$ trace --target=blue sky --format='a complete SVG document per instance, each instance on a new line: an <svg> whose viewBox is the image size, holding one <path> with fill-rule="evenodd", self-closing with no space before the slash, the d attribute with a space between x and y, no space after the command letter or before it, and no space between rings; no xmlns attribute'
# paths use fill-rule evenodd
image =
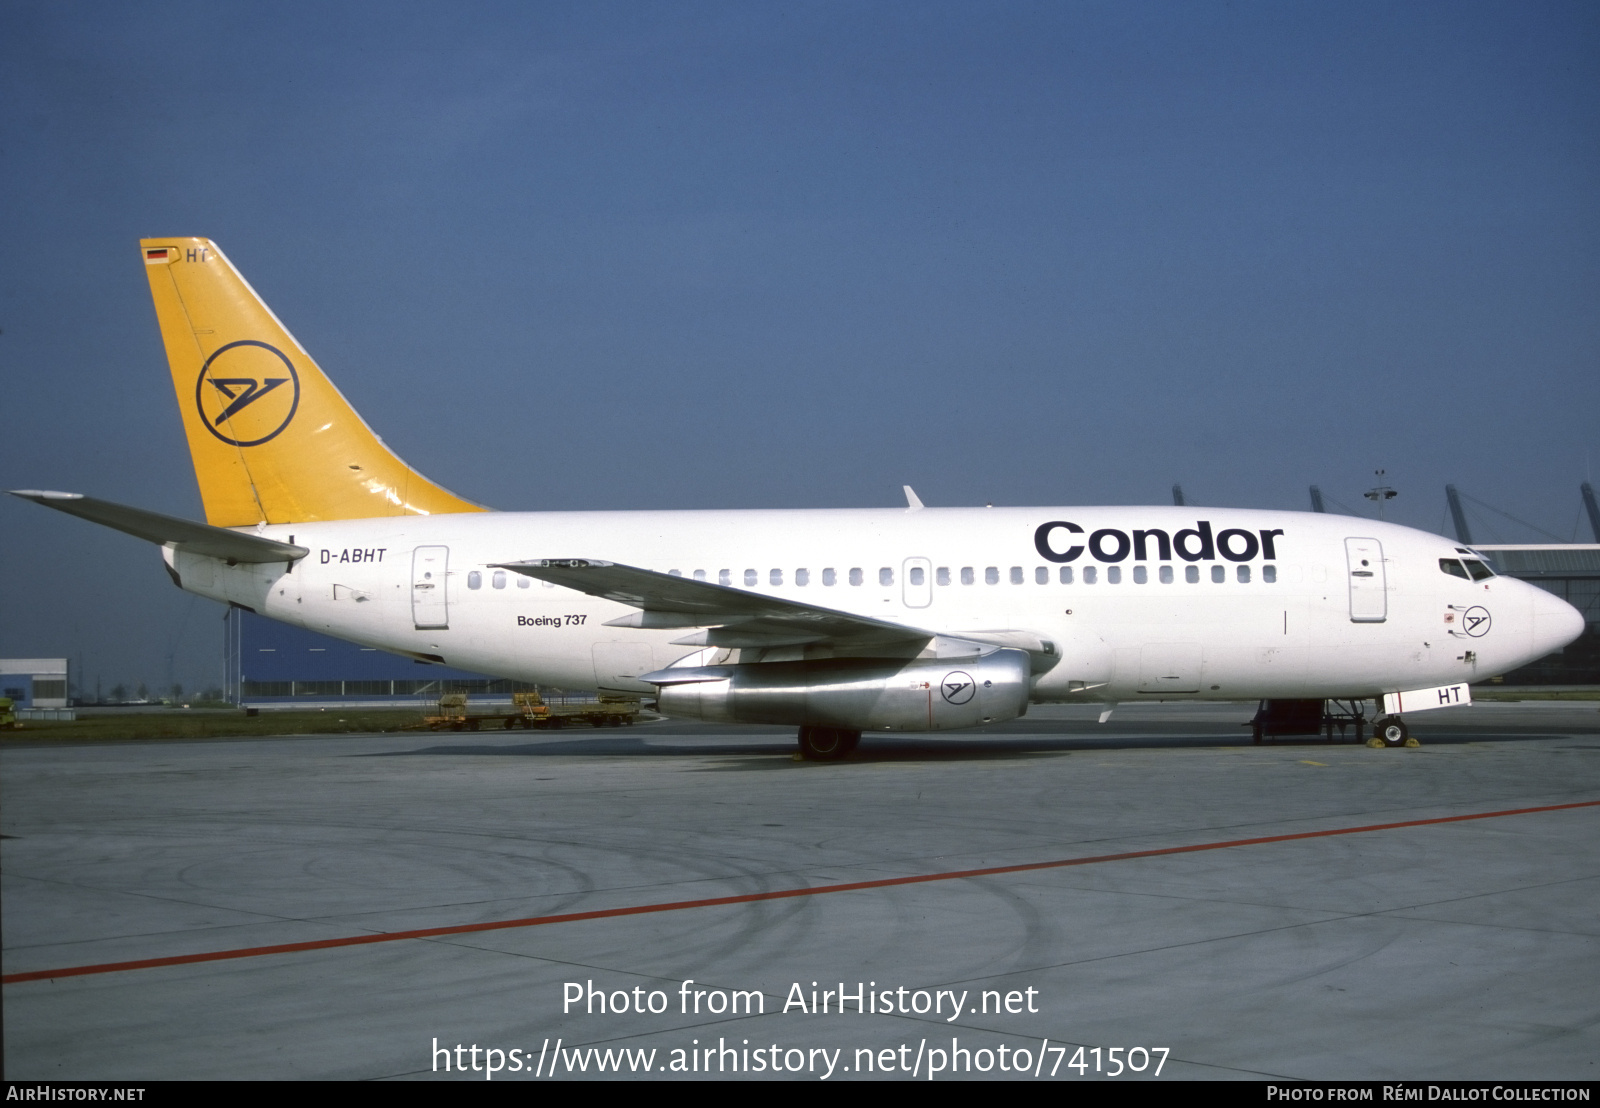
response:
<svg viewBox="0 0 1600 1108"><path fill-rule="evenodd" d="M0 8L1 365L5 390L0 486L66 488L196 518L201 513L135 242L142 235L214 237L367 419L409 462L461 494L504 509L890 506L910 482L929 504L1163 503L1177 480L1196 504L1304 508L1309 483L1354 507L1378 467L1401 492L1390 518L1439 531L1446 481L1564 538L1578 521L1577 485L1599 459L1600 8L1580 3L10 4ZM0 655L82 655L87 679L163 682L168 652L186 686L215 681L221 608L174 592L148 546L8 498L0 506ZM1474 506L1480 541L1539 537Z"/></svg>

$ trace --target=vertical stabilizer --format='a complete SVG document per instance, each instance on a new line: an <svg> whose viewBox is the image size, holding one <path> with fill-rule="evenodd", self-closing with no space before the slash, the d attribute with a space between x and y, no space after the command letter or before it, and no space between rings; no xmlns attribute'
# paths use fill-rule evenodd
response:
<svg viewBox="0 0 1600 1108"><path fill-rule="evenodd" d="M218 526L484 511L417 474L382 443L213 243L203 238L142 239L142 253L208 522Z"/></svg>

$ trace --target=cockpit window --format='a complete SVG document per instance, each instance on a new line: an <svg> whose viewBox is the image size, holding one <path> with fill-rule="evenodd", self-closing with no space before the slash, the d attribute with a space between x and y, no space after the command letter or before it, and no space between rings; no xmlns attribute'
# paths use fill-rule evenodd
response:
<svg viewBox="0 0 1600 1108"><path fill-rule="evenodd" d="M1474 581L1481 581L1495 576L1494 572L1482 562L1472 559L1463 559L1463 563L1466 567Z"/></svg>
<svg viewBox="0 0 1600 1108"><path fill-rule="evenodd" d="M1469 575L1460 562L1454 559L1440 558L1439 565L1441 572L1464 579L1470 580Z"/></svg>

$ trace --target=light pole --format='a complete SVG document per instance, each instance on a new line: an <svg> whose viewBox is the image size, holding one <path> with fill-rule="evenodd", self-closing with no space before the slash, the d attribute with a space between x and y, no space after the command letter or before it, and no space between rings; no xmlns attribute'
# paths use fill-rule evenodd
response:
<svg viewBox="0 0 1600 1108"><path fill-rule="evenodd" d="M1386 472L1383 468L1374 471L1380 483L1363 494L1366 499L1373 500L1377 505L1380 522L1384 517L1384 504L1398 495L1397 491L1382 483Z"/></svg>

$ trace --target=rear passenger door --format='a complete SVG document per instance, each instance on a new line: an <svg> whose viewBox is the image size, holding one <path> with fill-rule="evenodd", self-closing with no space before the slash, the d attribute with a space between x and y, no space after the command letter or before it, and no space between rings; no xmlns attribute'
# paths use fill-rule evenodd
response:
<svg viewBox="0 0 1600 1108"><path fill-rule="evenodd" d="M444 546L421 546L414 549L411 592L414 628L419 629L448 629L448 615L447 580L448 548Z"/></svg>

